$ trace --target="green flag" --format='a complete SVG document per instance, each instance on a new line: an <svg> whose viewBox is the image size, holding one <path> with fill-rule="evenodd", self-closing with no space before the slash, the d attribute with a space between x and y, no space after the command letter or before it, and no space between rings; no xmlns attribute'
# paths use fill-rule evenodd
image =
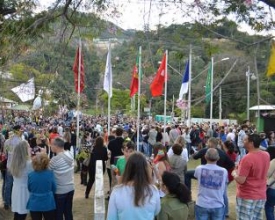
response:
<svg viewBox="0 0 275 220"><path fill-rule="evenodd" d="M211 98L211 85L212 69L212 63L210 63L207 75L207 77L205 89L205 94L206 98L205 99L206 103L209 103Z"/></svg>

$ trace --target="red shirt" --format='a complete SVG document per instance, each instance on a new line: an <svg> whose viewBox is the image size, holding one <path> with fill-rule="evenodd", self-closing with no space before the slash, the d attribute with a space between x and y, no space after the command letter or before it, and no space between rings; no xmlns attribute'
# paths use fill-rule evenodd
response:
<svg viewBox="0 0 275 220"><path fill-rule="evenodd" d="M228 157L235 163L236 162L237 154L235 152L231 153L227 152ZM234 178L231 174L234 169L234 167L228 170L228 177L229 183L234 180Z"/></svg>
<svg viewBox="0 0 275 220"><path fill-rule="evenodd" d="M270 157L268 153L263 151L258 150L260 151L251 152L249 153L241 159L238 169L238 175L246 177L246 181L242 184L237 184L237 197L244 199L258 200L262 200L266 199L266 180L267 174L269 167Z"/></svg>

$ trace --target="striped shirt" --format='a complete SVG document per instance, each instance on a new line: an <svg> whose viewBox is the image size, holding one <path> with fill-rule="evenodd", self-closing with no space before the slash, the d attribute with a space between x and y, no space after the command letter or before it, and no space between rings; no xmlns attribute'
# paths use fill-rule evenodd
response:
<svg viewBox="0 0 275 220"><path fill-rule="evenodd" d="M66 151L59 153L51 159L49 169L53 170L56 182L56 186L57 186L56 190L56 194L65 194L69 192L74 190L74 161L73 156L69 151Z"/></svg>

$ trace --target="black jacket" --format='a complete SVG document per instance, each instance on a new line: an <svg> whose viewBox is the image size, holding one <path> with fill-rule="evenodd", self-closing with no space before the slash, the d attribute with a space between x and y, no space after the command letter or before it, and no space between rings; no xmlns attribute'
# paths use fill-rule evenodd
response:
<svg viewBox="0 0 275 220"><path fill-rule="evenodd" d="M123 155L122 149L124 140L122 137L118 137L113 140L109 142L108 147L108 148L111 152L111 156L110 161L111 164L114 164L114 159L115 157Z"/></svg>

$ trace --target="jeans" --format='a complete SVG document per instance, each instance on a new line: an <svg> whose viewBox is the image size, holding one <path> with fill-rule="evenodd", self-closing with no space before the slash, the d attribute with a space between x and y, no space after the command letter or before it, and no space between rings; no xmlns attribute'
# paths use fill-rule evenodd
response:
<svg viewBox="0 0 275 220"><path fill-rule="evenodd" d="M144 154L149 157L151 156L149 153L149 144L145 142L142 142L142 149Z"/></svg>
<svg viewBox="0 0 275 220"><path fill-rule="evenodd" d="M195 171L196 170L188 170L185 174L185 178L184 181L185 179L185 184L188 188L191 192L191 179L197 179L194 177Z"/></svg>
<svg viewBox="0 0 275 220"><path fill-rule="evenodd" d="M1 193L3 201L4 199L4 190L5 182L6 174L6 170L1 170L2 180L3 178Z"/></svg>
<svg viewBox="0 0 275 220"><path fill-rule="evenodd" d="M274 220L275 218L274 219L274 214L275 198L275 189L269 188L267 190L267 199L265 205L265 210L266 220Z"/></svg>
<svg viewBox="0 0 275 220"><path fill-rule="evenodd" d="M190 156L191 148L191 143L186 143L186 147L188 152L188 158Z"/></svg>
<svg viewBox="0 0 275 220"><path fill-rule="evenodd" d="M5 178L4 195L4 205L9 206L11 206L11 197L13 182L13 177L9 171L7 169Z"/></svg>
<svg viewBox="0 0 275 220"><path fill-rule="evenodd" d="M62 219L69 220L73 220L73 216L72 211L73 202L74 190L64 194L55 194L56 210L56 220L64 220ZM64 215L64 219L63 217Z"/></svg>
<svg viewBox="0 0 275 220"><path fill-rule="evenodd" d="M228 199L227 190L227 186L226 184L224 196L225 211L225 216L228 216L229 214L229 206Z"/></svg>
<svg viewBox="0 0 275 220"><path fill-rule="evenodd" d="M225 219L224 212L224 207L218 208L204 208L197 205L195 207L195 219L198 220L223 220Z"/></svg>
<svg viewBox="0 0 275 220"><path fill-rule="evenodd" d="M242 159L246 154L246 149L243 147L239 147L240 153L240 159Z"/></svg>

